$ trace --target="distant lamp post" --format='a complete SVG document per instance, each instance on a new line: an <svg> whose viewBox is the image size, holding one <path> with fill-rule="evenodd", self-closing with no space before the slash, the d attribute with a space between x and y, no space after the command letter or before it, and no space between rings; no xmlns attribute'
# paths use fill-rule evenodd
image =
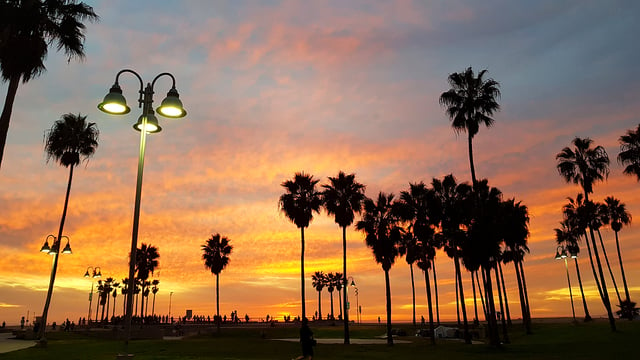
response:
<svg viewBox="0 0 640 360"><path fill-rule="evenodd" d="M358 324L360 324L361 310L359 304L359 291L357 287L353 278L354 277L349 276L347 279L347 283L349 282L349 278L351 281L350 286L354 288L356 297L357 305L356 311L357 319Z"/></svg>
<svg viewBox="0 0 640 360"><path fill-rule="evenodd" d="M555 258L557 260L564 260L564 263L566 272L569 291L572 311L573 321L576 322L576 318L574 305L571 286L570 279L567 262L566 258L568 257L567 253L567 248L561 245L557 247ZM570 254L571 258L577 258L577 253L571 251Z"/></svg>
<svg viewBox="0 0 640 360"><path fill-rule="evenodd" d="M86 271L84 275L85 279L91 277L92 279L91 289L89 295L89 305L87 321L89 325L91 321L91 314L92 302L94 283L94 279L97 278L101 277L101 274L100 267L93 267L89 266Z"/></svg>
<svg viewBox="0 0 640 360"><path fill-rule="evenodd" d="M98 106L99 110L112 115L123 115L129 113L131 109L127 105L118 81L121 74L126 73L132 74L140 81L138 105L142 108L142 113L133 126L135 130L140 131L140 140L137 175L136 193L135 198L132 236L129 265L128 292L126 307L125 324L126 333L125 344L129 342L131 331L131 322L133 307L135 264L139 222L143 172L147 133L156 133L162 130L152 108L155 82L161 77L168 76L172 81L172 86L164 100L156 110L161 115L168 118L181 118L187 115L175 86L175 79L172 74L165 72L158 75L144 87L144 83L140 75L131 69L123 69L117 73L115 81L109 92Z"/></svg>
<svg viewBox="0 0 640 360"><path fill-rule="evenodd" d="M168 316L168 322L169 320L172 324L171 315L171 305L173 292L170 292L170 297L168 313L169 313Z"/></svg>

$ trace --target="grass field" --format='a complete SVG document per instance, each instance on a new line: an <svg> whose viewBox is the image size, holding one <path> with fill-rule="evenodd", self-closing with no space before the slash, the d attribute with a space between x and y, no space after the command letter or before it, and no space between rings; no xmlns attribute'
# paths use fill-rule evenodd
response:
<svg viewBox="0 0 640 360"><path fill-rule="evenodd" d="M460 342L440 340L433 347L427 339L410 336L397 338L411 342L392 346L382 345L367 345L319 344L315 350L315 359L407 359L424 358L453 360L462 359L599 359L638 359L638 344L640 340L640 322L617 321L618 331L613 333L605 320L575 324L562 320L557 322L534 322L533 335L526 335L517 324L510 331L511 344L505 344L500 348L491 348L484 344L466 345ZM277 326L270 328L226 328L219 334L207 334L188 336L180 340L138 340L130 342L129 353L134 353L137 360L158 359L194 360L205 359L291 359L300 353L299 343L273 340L279 338L296 338L298 328ZM49 335L49 345L45 348L30 348L0 355L0 359L82 360L115 359L116 355L125 349L122 341L99 339L80 333L55 332ZM351 338L372 338L384 334L384 328L376 325L352 326ZM342 338L342 327L311 327L317 338ZM397 326L413 333L412 325Z"/></svg>

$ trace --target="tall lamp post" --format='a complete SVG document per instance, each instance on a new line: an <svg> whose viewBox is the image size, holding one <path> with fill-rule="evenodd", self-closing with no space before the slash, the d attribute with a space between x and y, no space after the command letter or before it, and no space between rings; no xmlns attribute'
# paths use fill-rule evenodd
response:
<svg viewBox="0 0 640 360"><path fill-rule="evenodd" d="M92 302L94 283L94 279L97 278L101 277L101 274L100 267L94 267L88 266L84 276L86 278L92 277L91 289L89 295L89 305L87 321L89 325L91 322L91 314Z"/></svg>
<svg viewBox="0 0 640 360"><path fill-rule="evenodd" d="M566 271L568 285L571 303L573 321L576 322L575 310L574 305L571 286L570 279L567 262L566 257L567 259L567 249L563 246L558 246L555 257L556 260L564 260L564 263ZM578 255L572 252L570 254L571 258L576 258Z"/></svg>
<svg viewBox="0 0 640 360"><path fill-rule="evenodd" d="M354 277L349 276L347 280L348 283L349 278L351 281L350 286L354 288L357 302L356 314L356 318L359 325L360 323L360 316L361 312L359 304L359 291L357 287L353 278Z"/></svg>
<svg viewBox="0 0 640 360"><path fill-rule="evenodd" d="M53 288L53 279L54 281L57 265L57 258L60 252L60 243L63 237L68 241L62 251L62 254L72 254L69 237L64 235L62 235L57 238L51 234L46 237L45 242L39 251L53 256L49 288L45 306L45 310L42 317L39 332L40 344L46 345L47 341L45 336L48 311L50 301ZM49 246L48 240L52 238L52 244Z"/></svg>
<svg viewBox="0 0 640 360"><path fill-rule="evenodd" d="M133 298L136 255L140 210L145 149L147 133L161 132L161 128L152 108L154 91L153 90L155 84L158 79L164 76L170 77L173 85L156 111L161 115L168 118L181 118L187 115L175 86L175 79L172 74L165 72L158 75L144 87L144 83L140 75L131 69L123 69L117 73L115 81L109 92L98 106L99 110L112 115L123 115L129 113L131 109L127 105L118 82L120 75L124 73L133 74L140 82L138 105L142 108L142 113L133 128L140 132L140 140L135 201L130 256L128 284L128 292L125 319L125 328L126 334L125 342L127 346L130 339Z"/></svg>

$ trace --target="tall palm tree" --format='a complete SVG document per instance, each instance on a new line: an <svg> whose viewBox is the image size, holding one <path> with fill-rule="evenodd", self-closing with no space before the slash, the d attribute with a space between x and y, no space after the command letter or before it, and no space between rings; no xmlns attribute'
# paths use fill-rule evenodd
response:
<svg viewBox="0 0 640 360"><path fill-rule="evenodd" d="M316 190L316 185L319 180L314 179L312 175L301 172L295 174L293 179L285 181L281 184L287 191L279 197L279 208L285 215L289 219L300 229L301 233L301 301L302 319L306 318L306 312L304 268L304 252L305 248L304 233L304 229L308 227L313 218L313 213L319 213L322 202L321 193Z"/></svg>
<svg viewBox="0 0 640 360"><path fill-rule="evenodd" d="M118 292L119 291L117 291L120 286L120 283L114 281L114 282L112 285L113 289L112 294L113 300L112 317L114 317L115 319L116 313L116 300Z"/></svg>
<svg viewBox="0 0 640 360"><path fill-rule="evenodd" d="M347 287L346 282L348 278L347 274L346 232L346 228L354 222L354 213L361 213L362 203L365 197L364 192L365 186L355 181L355 174L346 175L343 171L340 171L337 177L328 177L330 183L322 186L324 190L322 194L324 206L329 215L333 215L336 223L342 228L343 242L343 276L344 282L341 286ZM344 326L344 344L350 344L349 329L349 319L347 310L342 311L341 305L341 313L343 314ZM346 308L348 302L347 297L347 290L343 294L344 298L342 302Z"/></svg>
<svg viewBox="0 0 640 360"><path fill-rule="evenodd" d="M82 161L87 161L95 152L98 146L99 131L95 123L86 122L86 116L72 114L68 113L63 115L60 119L56 121L50 130L45 134L45 143L44 147L46 155L48 161L52 159L60 165L69 168L69 174L61 219L55 244L59 249L65 223L74 169ZM42 324L38 336L42 345L46 345L45 331L47 318L56 275L59 254L54 254L54 256L47 295L42 314Z"/></svg>
<svg viewBox="0 0 640 360"><path fill-rule="evenodd" d="M334 273L328 273L327 275L326 273L327 285L327 291L329 292L330 296L330 307L331 311L329 316L327 317L331 320L335 319L334 315L333 296L333 292L335 289L335 283L336 285L335 277Z"/></svg>
<svg viewBox="0 0 640 360"><path fill-rule="evenodd" d="M562 227L554 229L556 236L556 240L558 244L564 246L570 254L572 254L576 267L576 271L577 275L585 314L584 321L586 322L592 320L587 305L586 298L584 293L578 261L578 257L580 250L578 243L580 235L568 219L565 218L560 224Z"/></svg>
<svg viewBox="0 0 640 360"><path fill-rule="evenodd" d="M46 70L44 63L50 45L56 44L58 50L63 50L69 61L74 58L84 59L84 52L85 26L82 21L94 21L98 19L92 8L84 3L73 0L60 0L56 1L46 0L12 0L0 2L0 68L2 80L9 83L4 105L0 118L0 166L1 166L11 115L15 98L20 81L25 83L38 76Z"/></svg>
<svg viewBox="0 0 640 360"><path fill-rule="evenodd" d="M155 303L156 295L159 290L158 284L159 286L159 281L158 279L154 279L151 283L153 287L152 288L153 297L152 308L152 316L156 315L155 314Z"/></svg>
<svg viewBox="0 0 640 360"><path fill-rule="evenodd" d="M399 256L404 256L406 261L410 268L410 274L412 294L412 321L414 328L416 325L416 315L415 284L414 277L413 264L417 261L418 253L417 244L417 240L410 231L403 235L399 245Z"/></svg>
<svg viewBox="0 0 640 360"><path fill-rule="evenodd" d="M566 182L572 182L580 185L583 189L585 197L585 202L589 201L588 195L593 192L593 186L595 182L602 181L608 177L609 171L609 158L605 149L601 146L591 147L594 141L589 138L583 138L575 137L572 142L574 148L565 147L556 155L558 172ZM611 329L615 331L616 327L607 290L604 276L593 229L590 225L588 227L593 247L593 255L596 261L602 289L601 298L607 312Z"/></svg>
<svg viewBox="0 0 640 360"><path fill-rule="evenodd" d="M394 202L394 195L380 192L377 201L367 198L364 201L364 214L362 219L356 224L356 228L365 233L365 241L367 245L372 251L377 263L380 264L385 274L387 337L387 343L393 346L393 339L391 333L391 294L389 276L389 271L394 263L397 256L399 255L398 246L402 236L402 230L399 225L400 219L396 213Z"/></svg>
<svg viewBox="0 0 640 360"><path fill-rule="evenodd" d="M606 212L605 223L610 224L612 230L614 231L616 240L616 246L625 292L626 300L630 302L630 297L625 274L623 264L620 248L618 234L623 225L629 225L632 219L631 214L626 209L626 205L612 196L605 198L605 208Z"/></svg>
<svg viewBox="0 0 640 360"><path fill-rule="evenodd" d="M430 202L430 213L432 216L431 220L441 230L437 235L437 241L444 243L444 249L448 256L453 259L455 268L456 288L460 302L459 308L462 313L465 343L471 344L471 339L469 331L464 292L461 274L460 260L462 253L462 243L467 234L461 229L469 225L470 219L467 209L473 205L472 188L468 183L462 183L458 184L454 176L450 173L441 180L434 178L431 184L431 188L433 192L433 201Z"/></svg>
<svg viewBox="0 0 640 360"><path fill-rule="evenodd" d="M318 320L322 320L321 299L321 294L327 282L327 279L325 274L321 271L316 271L312 276L312 284L314 288L318 291Z"/></svg>
<svg viewBox="0 0 640 360"><path fill-rule="evenodd" d="M339 307L340 312L339 314L339 318L343 318L342 306L341 295L341 291L346 283L346 281L342 273L338 272L337 271L334 275L335 283L335 289L338 293Z"/></svg>
<svg viewBox="0 0 640 360"><path fill-rule="evenodd" d="M620 147L620 151L616 160L626 168L622 172L627 175L636 176L638 181L640 181L640 124L635 130L627 130L626 134L621 136L619 139Z"/></svg>
<svg viewBox="0 0 640 360"><path fill-rule="evenodd" d="M137 279L140 281L141 287L141 293L143 297L140 303L140 314L141 318L144 318L145 312L144 313L145 304L144 300L145 294L148 295L148 287L151 283L147 281L150 275L152 275L159 264L158 260L160 256L157 246L149 245L142 243L140 248L137 249L135 254L136 262L135 270Z"/></svg>
<svg viewBox="0 0 640 360"><path fill-rule="evenodd" d="M529 230L528 225L530 220L527 207L520 202L516 202L514 198L506 200L502 205L503 209L502 213L503 217L502 226L505 249L502 256L502 261L506 264L513 261L519 290L519 295L523 321L527 333L531 334L531 319L528 299L525 294L526 284L520 273L524 273L523 264L524 255L529 252L527 241L529 234Z"/></svg>
<svg viewBox="0 0 640 360"><path fill-rule="evenodd" d="M219 290L219 275L228 264L230 260L229 257L232 251L233 247L227 237L221 237L219 233L217 233L209 238L201 248L203 252L202 256L202 260L204 260L204 266L212 272L216 277L216 317L217 331L220 332Z"/></svg>
<svg viewBox="0 0 640 360"><path fill-rule="evenodd" d="M593 215L591 223L591 227L598 235L599 242L601 246L602 251L609 274L611 278L614 289L619 303L621 303L622 299L609 261L608 256L606 249L600 229L602 226L607 224L608 220L608 215L606 205L598 202L594 202L590 200L589 205L593 210Z"/></svg>
<svg viewBox="0 0 640 360"><path fill-rule="evenodd" d="M481 123L490 128L494 122L493 116L494 112L499 111L500 107L497 100L500 96L499 83L492 78L484 79L487 69L479 71L476 77L472 68L469 67L462 72L450 74L447 80L451 88L447 91L441 94L439 100L440 104L446 108L446 113L452 121L452 126L457 133L463 132L467 132L468 138L468 149L471 175L474 187L477 182L473 158L473 148L472 143L473 137L478 133Z"/></svg>

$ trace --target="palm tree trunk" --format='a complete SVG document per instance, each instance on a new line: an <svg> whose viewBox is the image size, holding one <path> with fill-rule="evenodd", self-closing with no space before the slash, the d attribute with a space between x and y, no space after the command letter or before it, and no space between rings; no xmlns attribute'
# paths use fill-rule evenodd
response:
<svg viewBox="0 0 640 360"><path fill-rule="evenodd" d="M612 270L609 262L608 257L601 234L600 230L598 228L597 231L602 249L603 253L612 282L619 302L620 304L622 301Z"/></svg>
<svg viewBox="0 0 640 360"><path fill-rule="evenodd" d="M473 158L473 152L472 141L473 137L469 132L468 139L468 148L470 167L470 168L474 193L477 189L477 182Z"/></svg>
<svg viewBox="0 0 640 360"><path fill-rule="evenodd" d="M468 327L468 322L467 318L465 300L460 268L459 259L457 254L454 255L455 265L455 269L458 283L460 302L463 318L463 323L464 339L466 344L471 344L471 338Z"/></svg>
<svg viewBox="0 0 640 360"><path fill-rule="evenodd" d="M333 298L333 291L331 291L330 294L330 298L331 314L331 318L333 321L334 317L334 313Z"/></svg>
<svg viewBox="0 0 640 360"><path fill-rule="evenodd" d="M458 280L457 274L454 274L455 289L456 299L456 307L457 321L457 325L458 327L461 326L460 307L459 295Z"/></svg>
<svg viewBox="0 0 640 360"><path fill-rule="evenodd" d="M498 267L494 267L494 268L499 298L500 307L501 315L502 313L501 319L502 329L504 342L508 344L510 341L508 335L506 319L502 293L503 292L500 285L500 279Z"/></svg>
<svg viewBox="0 0 640 360"><path fill-rule="evenodd" d="M304 241L304 227L301 227L301 283L301 301L302 319L306 318L305 293L304 264L304 262L305 242Z"/></svg>
<svg viewBox="0 0 640 360"><path fill-rule="evenodd" d="M114 301L113 302L112 315L115 319L116 313L115 314L116 307L116 302L117 292L117 288L114 293L115 296L113 297Z"/></svg>
<svg viewBox="0 0 640 360"><path fill-rule="evenodd" d="M386 308L387 320L386 318L387 326L387 345L393 345L393 340L391 332L392 328L391 319L391 292L390 288L389 271L384 269L385 276L386 294Z"/></svg>
<svg viewBox="0 0 640 360"><path fill-rule="evenodd" d="M525 275L522 260L517 262L520 270L520 274L522 281L524 298L525 302L526 317L525 322L526 334L532 334L531 325L531 316L530 307L527 288Z"/></svg>
<svg viewBox="0 0 640 360"><path fill-rule="evenodd" d="M156 295L154 292L153 296L152 307L152 316L156 315L155 314L155 303Z"/></svg>
<svg viewBox="0 0 640 360"><path fill-rule="evenodd" d="M217 319L216 324L217 331L219 334L220 330L220 322L221 322L219 306L219 274L216 274L216 314Z"/></svg>
<svg viewBox="0 0 640 360"><path fill-rule="evenodd" d="M499 347L500 343L499 332L497 324L495 305L493 293L491 274L491 267L485 267L481 267L487 305L487 312L489 328L490 340L490 345L494 347Z"/></svg>
<svg viewBox="0 0 640 360"><path fill-rule="evenodd" d="M583 304L583 308L585 313L584 321L587 322L587 321L591 321L592 319L589 313L586 300L584 293L581 277L580 270L578 265L578 261L577 256L574 260L576 267L577 276L579 283L580 290Z"/></svg>
<svg viewBox="0 0 640 360"><path fill-rule="evenodd" d="M504 298L505 309L506 315L507 324L510 326L512 325L509 306L507 293L505 283L504 276L500 261L497 262L500 276L500 280L502 287L502 291Z"/></svg>
<svg viewBox="0 0 640 360"><path fill-rule="evenodd" d="M338 291L339 309L339 318L342 319L343 319L342 302L342 295L341 290L336 290Z"/></svg>
<svg viewBox="0 0 640 360"><path fill-rule="evenodd" d="M58 258L61 252L61 239L63 235L64 224L66 217L71 187L73 175L74 166L70 165L69 175L64 204L57 239L53 242L57 245L58 253L54 255L48 290L46 299L42 315L42 323L39 330L39 340L41 345L46 345L47 341L45 335L45 331L47 324L47 318L55 281L58 262ZM2 147L4 147L4 139L0 132L0 137L3 142ZM9 107L8 116L10 115L11 110ZM2 116L5 116L4 110ZM7 119L7 128L9 119ZM5 102L5 110L7 105ZM17 91L17 84L16 89Z"/></svg>
<svg viewBox="0 0 640 360"><path fill-rule="evenodd" d="M524 297L524 293L522 281L520 273L518 268L517 261L514 260L513 262L515 270L518 286L518 291L520 303L522 320L526 331L526 302Z"/></svg>
<svg viewBox="0 0 640 360"><path fill-rule="evenodd" d="M433 272L434 289L435 297L436 317L436 323L440 326L439 307L438 292L437 279L436 274L435 259L431 259L431 265Z"/></svg>
<svg viewBox="0 0 640 360"><path fill-rule="evenodd" d="M346 226L343 226L342 231L343 229L343 276L344 282L343 287L344 289L341 310L344 305L344 311L341 311L343 315L344 325L344 344L350 344L349 323L349 311L347 307L348 306L347 289L348 284L347 267L347 252L346 243L347 245L346 236ZM358 309L355 310L358 311Z"/></svg>
<svg viewBox="0 0 640 360"><path fill-rule="evenodd" d="M102 311L101 312L101 322L104 323L105 315L105 311L106 299L104 297L104 292L102 296L102 299L105 299L104 302L101 300Z"/></svg>
<svg viewBox="0 0 640 360"><path fill-rule="evenodd" d="M8 131L12 109L20 80L21 75L15 75L10 77L6 96L4 105L3 110L0 116L0 169L1 167L6 141L8 135ZM57 262L54 258L54 262L57 266ZM44 335L44 330L40 332ZM47 320L44 317L43 320Z"/></svg>
<svg viewBox="0 0 640 360"><path fill-rule="evenodd" d="M474 324L477 324L479 320L478 315L477 298L476 293L476 289L474 275L472 270L470 273L471 280L474 303L474 313L475 315L474 320Z"/></svg>
<svg viewBox="0 0 640 360"><path fill-rule="evenodd" d="M321 290L319 290L318 293L318 320L322 320L321 300Z"/></svg>
<svg viewBox="0 0 640 360"><path fill-rule="evenodd" d="M141 286L140 297L141 295L140 304L140 313L141 323L144 323L144 319L145 299L144 295L145 289L145 281L143 280L140 281L142 282Z"/></svg>
<svg viewBox="0 0 640 360"><path fill-rule="evenodd" d="M413 322L413 326L416 327L416 309L415 290L414 275L413 268L412 264L409 264L410 268L411 281L412 293L412 308Z"/></svg>
<svg viewBox="0 0 640 360"><path fill-rule="evenodd" d="M109 323L109 313L110 297L110 293L109 291L106 295L106 315L107 323Z"/></svg>
<svg viewBox="0 0 640 360"><path fill-rule="evenodd" d="M427 301L428 306L429 326L429 335L431 339L431 344L435 345L435 344L434 321L432 307L432 299L431 295L430 282L428 274L428 271L425 271L424 274L425 278L425 282Z"/></svg>
<svg viewBox="0 0 640 360"><path fill-rule="evenodd" d="M483 311L483 313L485 317L485 321L487 321L488 316L488 312L486 304L487 300L488 301L485 297L485 296L489 296L485 293L484 296L480 286L481 283L485 284L485 281L481 282L480 281L478 277L478 272L476 269L475 273L476 281L478 285L478 291L481 299L481 303ZM485 279L485 275L484 272L480 272L482 273L483 280Z"/></svg>
<svg viewBox="0 0 640 360"><path fill-rule="evenodd" d="M628 303L630 301L630 297L623 265L620 248L618 235L618 231L615 231L616 245L618 257L619 262L624 286L626 299Z"/></svg>
<svg viewBox="0 0 640 360"><path fill-rule="evenodd" d="M594 254L598 268L598 272L600 277L603 297L602 298L603 303L607 312L610 325L612 331L616 331L615 319L614 319L612 311L609 297L606 285L604 274L601 262L598 253L597 245L595 239L595 235L592 228L589 227L593 248Z"/></svg>
<svg viewBox="0 0 640 360"><path fill-rule="evenodd" d="M594 278L599 294L601 298L602 299L604 295L603 294L600 282L597 273L596 268L594 262L588 235L585 228L584 234L585 240L587 247L589 258L590 263Z"/></svg>

